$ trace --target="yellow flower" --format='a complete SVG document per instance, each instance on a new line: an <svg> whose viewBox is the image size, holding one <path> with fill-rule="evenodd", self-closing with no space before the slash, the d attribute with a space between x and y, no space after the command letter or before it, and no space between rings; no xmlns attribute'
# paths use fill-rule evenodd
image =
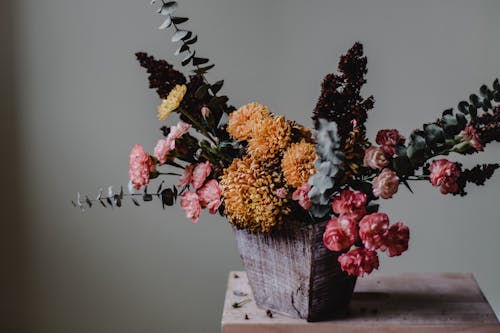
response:
<svg viewBox="0 0 500 333"><path fill-rule="evenodd" d="M267 161L269 162L279 158L285 149L291 142L291 126L282 115L278 117L270 117L263 119L259 124L254 124L252 137L248 141L247 152L254 158L259 161Z"/></svg>
<svg viewBox="0 0 500 333"><path fill-rule="evenodd" d="M281 165L285 179L290 186L297 188L303 185L316 171L314 167L314 162L317 157L315 147L314 145L303 140L301 142L292 144L284 153Z"/></svg>
<svg viewBox="0 0 500 333"><path fill-rule="evenodd" d="M369 141L366 138L364 133L358 127L350 132L345 142L342 150L345 156L345 162L343 163L344 173L345 171L344 178L349 179L355 176L359 175L360 168L363 164L363 159L365 151L370 145Z"/></svg>
<svg viewBox="0 0 500 333"><path fill-rule="evenodd" d="M163 99L161 104L158 108L158 118L163 121L169 116L171 112L178 108L187 90L186 85L177 85L169 92L167 99Z"/></svg>
<svg viewBox="0 0 500 333"><path fill-rule="evenodd" d="M267 107L261 104L254 102L252 102L241 107L237 110L231 113L229 116L227 131L232 137L239 141L248 140L252 135L253 126L261 121L269 115L269 111Z"/></svg>
<svg viewBox="0 0 500 333"><path fill-rule="evenodd" d="M220 182L222 189L222 193L225 209L225 214L231 223L235 225L239 228L245 228L252 232L269 232L274 228L280 226L283 222L283 216L289 214L290 208L286 206L287 200L279 197L275 194L276 190L281 187L282 181L282 177L279 172L265 167L248 155L240 159L234 159L231 165L225 170Z"/></svg>

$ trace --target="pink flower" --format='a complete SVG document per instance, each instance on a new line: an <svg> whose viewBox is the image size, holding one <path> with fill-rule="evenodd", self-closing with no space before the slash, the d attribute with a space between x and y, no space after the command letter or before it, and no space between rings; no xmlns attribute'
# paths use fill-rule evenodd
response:
<svg viewBox="0 0 500 333"><path fill-rule="evenodd" d="M161 140L158 140L157 144L154 149L154 156L158 161L160 164L164 164L168 159L168 154L169 154L171 150L171 146L169 142L168 141L164 139L159 139Z"/></svg>
<svg viewBox="0 0 500 333"><path fill-rule="evenodd" d="M409 237L410 237L409 232L409 228L400 222L397 222L390 227L384 241L384 246L383 251L388 250L388 257L399 256L408 249Z"/></svg>
<svg viewBox="0 0 500 333"><path fill-rule="evenodd" d="M166 143L169 147L171 151L175 149L175 140L181 138L192 126L192 125L185 123L181 121L176 125L170 127L170 131L166 139Z"/></svg>
<svg viewBox="0 0 500 333"><path fill-rule="evenodd" d="M380 145L382 150L389 156L393 156L395 153L395 146L399 144L404 144L406 138L400 134L397 129L385 129L381 130L377 133L376 139L376 143Z"/></svg>
<svg viewBox="0 0 500 333"><path fill-rule="evenodd" d="M374 196L379 197L386 199L392 198L394 194L398 191L399 179L396 173L392 170L388 168L384 168L378 176L374 178L372 183L373 191Z"/></svg>
<svg viewBox="0 0 500 333"><path fill-rule="evenodd" d="M204 106L201 109L201 113L204 119L206 119L210 116L211 112L211 111L208 107Z"/></svg>
<svg viewBox="0 0 500 333"><path fill-rule="evenodd" d="M346 215L342 215L338 218L334 217L326 224L325 231L323 235L323 240L325 247L332 251L340 251L348 248L352 246L355 242L358 236L356 221L352 216Z"/></svg>
<svg viewBox="0 0 500 333"><path fill-rule="evenodd" d="M298 201L299 204L303 209L308 210L312 207L312 203L310 200L308 195L310 188L309 184L306 182L300 187L295 190L292 195L292 199L296 201Z"/></svg>
<svg viewBox="0 0 500 333"><path fill-rule="evenodd" d="M193 171L192 180L192 184L195 189L197 189L201 187L209 175L211 171L211 165L209 161L206 161L206 162L196 165Z"/></svg>
<svg viewBox="0 0 500 333"><path fill-rule="evenodd" d="M195 167L195 165L191 164L192 165L188 165L184 170L184 174L179 178L179 186L181 187L185 187L189 185L191 183L193 175L193 171Z"/></svg>
<svg viewBox="0 0 500 333"><path fill-rule="evenodd" d="M201 211L201 206L199 200L199 198L197 194L191 191L186 191L181 198L180 203L181 206L184 210L187 218L191 219L193 224L198 222Z"/></svg>
<svg viewBox="0 0 500 333"><path fill-rule="evenodd" d="M374 250L384 247L384 240L387 234L388 229L389 225L389 219L386 214L377 212L364 216L359 223L359 231L360 237L364 245L367 249Z"/></svg>
<svg viewBox="0 0 500 333"><path fill-rule="evenodd" d="M357 221L365 215L366 211L367 195L359 191L346 190L342 191L339 195L334 198L332 204L332 208L334 212L340 215L350 215L354 217Z"/></svg>
<svg viewBox="0 0 500 333"><path fill-rule="evenodd" d="M209 209L210 214L215 214L221 204L221 188L218 183L216 179L212 179L207 181L203 187L198 190L199 201L202 207L205 207Z"/></svg>
<svg viewBox="0 0 500 333"><path fill-rule="evenodd" d="M364 160L364 164L369 167L373 169L382 169L389 164L389 161L386 156L384 152L380 147L372 146L365 151Z"/></svg>
<svg viewBox="0 0 500 333"><path fill-rule="evenodd" d="M288 191L284 188L280 188L276 190L275 193L276 196L282 199L287 197Z"/></svg>
<svg viewBox="0 0 500 333"><path fill-rule="evenodd" d="M460 190L457 181L460 175L460 170L457 164L449 161L446 159L440 159L432 162L433 163L429 166L430 176L430 180L433 186L440 187L440 189L443 194L452 193L456 193Z"/></svg>
<svg viewBox="0 0 500 333"><path fill-rule="evenodd" d="M129 163L129 177L132 184L134 188L139 189L143 186L148 184L150 179L150 173L155 171L155 166L150 156L144 149L141 145L135 144L130 152Z"/></svg>
<svg viewBox="0 0 500 333"><path fill-rule="evenodd" d="M366 274L370 274L374 269L378 269L379 265L378 257L376 252L372 250L361 248L357 248L339 256L338 261L340 264L342 270L350 275L359 276L363 276Z"/></svg>
<svg viewBox="0 0 500 333"><path fill-rule="evenodd" d="M463 140L468 142L476 151L482 151L485 149L484 148L475 129L472 125L468 125L460 134Z"/></svg>

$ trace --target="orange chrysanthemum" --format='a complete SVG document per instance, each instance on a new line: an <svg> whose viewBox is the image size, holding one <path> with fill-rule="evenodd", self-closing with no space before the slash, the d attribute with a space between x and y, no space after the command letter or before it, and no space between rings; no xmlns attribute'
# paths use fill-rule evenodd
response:
<svg viewBox="0 0 500 333"><path fill-rule="evenodd" d="M254 102L252 102L241 107L237 110L231 113L229 116L227 131L232 137L239 141L248 140L252 135L254 125L259 123L265 118L269 116L269 111L267 107L261 104Z"/></svg>
<svg viewBox="0 0 500 333"><path fill-rule="evenodd" d="M262 166L255 160L246 155L243 159L234 159L231 165L225 170L220 182L225 209L225 214L228 218L230 222L240 228L245 228L252 232L268 232L283 223L283 216L288 214L290 210L286 204L286 198L280 198L275 193L277 189L281 187L282 181L280 173L271 170Z"/></svg>
<svg viewBox="0 0 500 333"><path fill-rule="evenodd" d="M260 123L255 125L253 129L253 134L248 143L247 152L254 158L259 161L270 161L279 158L283 151L287 148L291 141L291 125L281 116L279 117L271 117L263 119Z"/></svg>
<svg viewBox="0 0 500 333"><path fill-rule="evenodd" d="M292 144L284 153L281 165L284 176L288 184L293 187L297 188L304 184L316 171L314 167L314 162L317 157L315 147L314 145L303 140L301 142Z"/></svg>

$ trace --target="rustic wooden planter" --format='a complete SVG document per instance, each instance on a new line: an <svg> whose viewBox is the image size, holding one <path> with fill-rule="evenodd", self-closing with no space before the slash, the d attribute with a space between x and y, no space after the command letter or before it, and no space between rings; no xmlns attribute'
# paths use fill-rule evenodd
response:
<svg viewBox="0 0 500 333"><path fill-rule="evenodd" d="M339 253L332 252L324 247L322 237L326 222L299 227L290 227L279 232L268 234L251 234L244 230L235 230L235 235L240 253L257 306L263 309L269 309L292 317L306 319L310 321L320 321L342 316L346 314L356 281L356 277L349 277L341 270L337 260Z"/></svg>

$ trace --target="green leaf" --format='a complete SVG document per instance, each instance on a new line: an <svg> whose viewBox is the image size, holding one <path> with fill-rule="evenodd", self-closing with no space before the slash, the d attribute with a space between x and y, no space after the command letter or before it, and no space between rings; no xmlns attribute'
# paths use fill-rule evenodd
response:
<svg viewBox="0 0 500 333"><path fill-rule="evenodd" d="M182 60L181 64L182 66L186 66L191 60L195 55L197 53L194 51L191 53Z"/></svg>
<svg viewBox="0 0 500 333"><path fill-rule="evenodd" d="M400 145L396 146L396 155L393 159L392 164L393 168L399 176L409 175L412 172L411 165L410 161L407 155L407 149L403 145Z"/></svg>
<svg viewBox="0 0 500 333"><path fill-rule="evenodd" d="M220 80L211 85L210 89L214 95L218 93L222 87L224 82L224 80Z"/></svg>
<svg viewBox="0 0 500 333"><path fill-rule="evenodd" d="M187 35L182 38L182 39L184 42L189 39L191 38L192 34L192 32L190 31L188 31Z"/></svg>
<svg viewBox="0 0 500 333"><path fill-rule="evenodd" d="M496 91L493 96L494 101L496 102L500 102L500 91Z"/></svg>
<svg viewBox="0 0 500 333"><path fill-rule="evenodd" d="M481 96L486 97L489 95L489 90L487 86L486 85L482 85L480 88L480 92Z"/></svg>
<svg viewBox="0 0 500 333"><path fill-rule="evenodd" d="M494 80L493 85L493 89L498 92L500 91L500 83L498 78Z"/></svg>
<svg viewBox="0 0 500 333"><path fill-rule="evenodd" d="M135 199L136 198L131 197L131 201L133 202L135 206L140 206L139 202Z"/></svg>
<svg viewBox="0 0 500 333"><path fill-rule="evenodd" d="M161 196L162 204L168 206L172 206L174 203L174 192L169 187L161 192Z"/></svg>
<svg viewBox="0 0 500 333"><path fill-rule="evenodd" d="M176 9L178 5L177 2L173 1L169 1L171 2L163 3L163 5L159 8L158 13L159 13L163 15L169 15L173 13Z"/></svg>
<svg viewBox="0 0 500 333"><path fill-rule="evenodd" d="M184 52L189 50L189 46L185 44L184 44L176 50L174 54L176 56Z"/></svg>
<svg viewBox="0 0 500 333"><path fill-rule="evenodd" d="M173 42L177 42L181 40L187 36L190 32L185 30L179 30L172 36L171 41Z"/></svg>
<svg viewBox="0 0 500 333"><path fill-rule="evenodd" d="M482 105L483 111L487 112L488 109L492 109L492 105L490 99L486 98L485 98L482 103Z"/></svg>
<svg viewBox="0 0 500 333"><path fill-rule="evenodd" d="M464 114L459 113L455 115L457 116L456 117L459 131L463 130L466 126L467 124L467 120Z"/></svg>
<svg viewBox="0 0 500 333"><path fill-rule="evenodd" d="M89 200L88 196L85 196L85 201L89 207L90 208L92 207L92 203L90 199Z"/></svg>
<svg viewBox="0 0 500 333"><path fill-rule="evenodd" d="M143 201L148 202L148 201L152 201L153 198L151 194L145 193L143 195Z"/></svg>
<svg viewBox="0 0 500 333"><path fill-rule="evenodd" d="M216 66L213 64L207 66L198 68L192 71L194 73L198 75L202 75L204 74L214 67Z"/></svg>
<svg viewBox="0 0 500 333"><path fill-rule="evenodd" d="M113 199L114 199L115 204L117 207L121 207L121 197L120 199L119 195L114 195Z"/></svg>
<svg viewBox="0 0 500 333"><path fill-rule="evenodd" d="M443 128L447 134L452 135L458 134L458 123L457 118L452 115L446 115L442 118L443 120L444 126Z"/></svg>
<svg viewBox="0 0 500 333"><path fill-rule="evenodd" d="M421 166L425 162L426 158L425 159L426 154L427 146L425 138L420 135L416 134L412 134L407 150L407 155L410 161L413 166Z"/></svg>
<svg viewBox="0 0 500 333"><path fill-rule="evenodd" d="M202 58L194 57L193 61L193 65L196 66L204 64L208 62L210 60L206 58Z"/></svg>
<svg viewBox="0 0 500 333"><path fill-rule="evenodd" d="M156 192L158 195L162 189L162 187L164 183L164 181L162 181L159 185Z"/></svg>
<svg viewBox="0 0 500 333"><path fill-rule="evenodd" d="M479 97L475 94L471 94L469 97L469 99L471 102L476 108L480 106Z"/></svg>
<svg viewBox="0 0 500 333"><path fill-rule="evenodd" d="M468 109L469 103L466 101L462 101L460 102L459 102L458 106L458 110L463 113L466 114L470 113L469 112Z"/></svg>
<svg viewBox="0 0 500 333"><path fill-rule="evenodd" d="M159 30L163 30L169 27L172 23L170 16L167 16L165 20L158 28Z"/></svg>
<svg viewBox="0 0 500 333"><path fill-rule="evenodd" d="M433 147L437 147L440 145L444 144L445 140L445 135L443 129L439 126L435 124L429 124L424 126L425 135L426 135L426 143Z"/></svg>
<svg viewBox="0 0 500 333"><path fill-rule="evenodd" d="M195 35L194 37L189 40L185 41L185 45L186 44L190 45L195 43L197 41L198 37Z"/></svg>
<svg viewBox="0 0 500 333"><path fill-rule="evenodd" d="M187 17L172 17L172 22L177 25L180 24L181 24L189 20Z"/></svg>
<svg viewBox="0 0 500 333"><path fill-rule="evenodd" d="M477 116L477 108L475 106L471 105L469 107L469 113L473 119L474 118Z"/></svg>
<svg viewBox="0 0 500 333"><path fill-rule="evenodd" d="M448 108L450 109L447 109L442 112L442 116L448 115L452 115L453 113L453 108Z"/></svg>
<svg viewBox="0 0 500 333"><path fill-rule="evenodd" d="M195 94L195 98L199 99L201 100L205 98L208 92L208 85L204 85L206 84L202 85L196 90Z"/></svg>

